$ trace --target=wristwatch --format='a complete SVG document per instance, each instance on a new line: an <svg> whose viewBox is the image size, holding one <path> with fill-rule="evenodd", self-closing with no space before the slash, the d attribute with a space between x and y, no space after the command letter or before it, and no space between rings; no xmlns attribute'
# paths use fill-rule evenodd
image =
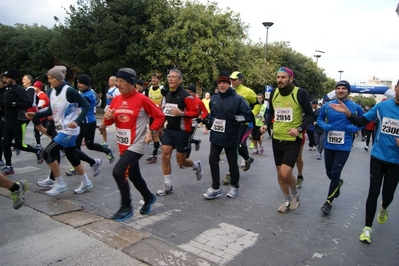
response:
<svg viewBox="0 0 399 266"><path fill-rule="evenodd" d="M297 129L301 134L303 130L302 127L297 127Z"/></svg>
<svg viewBox="0 0 399 266"><path fill-rule="evenodd" d="M154 135L155 135L157 131L155 130L151 130L151 134Z"/></svg>
<svg viewBox="0 0 399 266"><path fill-rule="evenodd" d="M185 115L184 111L180 113L180 116L184 116Z"/></svg>

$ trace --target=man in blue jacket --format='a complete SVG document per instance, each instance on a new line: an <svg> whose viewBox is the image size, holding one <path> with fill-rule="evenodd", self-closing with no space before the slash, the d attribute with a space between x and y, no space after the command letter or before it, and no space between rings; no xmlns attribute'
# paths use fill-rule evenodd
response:
<svg viewBox="0 0 399 266"><path fill-rule="evenodd" d="M220 180L219 157L224 148L229 166L231 180L230 182L231 188L226 197L233 198L237 197L239 189L239 168L237 162L237 148L240 141L240 132L241 124L254 121L254 116L249 106L243 98L231 87L231 83L229 75L225 72L221 72L217 79L219 93L211 97L210 104L210 112L208 120L207 127L211 130L210 137L211 146L210 150L209 161L212 179L212 187L203 195L207 200L222 196L222 191L220 187Z"/></svg>

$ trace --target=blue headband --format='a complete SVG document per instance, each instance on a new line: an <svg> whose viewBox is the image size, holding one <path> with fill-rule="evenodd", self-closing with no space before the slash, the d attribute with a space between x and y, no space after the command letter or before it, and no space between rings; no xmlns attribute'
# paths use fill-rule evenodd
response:
<svg viewBox="0 0 399 266"><path fill-rule="evenodd" d="M136 76L134 74L122 71L119 70L116 75L116 78L121 78L125 80L131 84L133 85L135 84L135 80Z"/></svg>

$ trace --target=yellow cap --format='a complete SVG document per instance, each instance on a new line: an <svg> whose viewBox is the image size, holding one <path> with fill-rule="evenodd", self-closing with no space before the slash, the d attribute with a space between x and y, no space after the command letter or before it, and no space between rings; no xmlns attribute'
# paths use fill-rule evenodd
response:
<svg viewBox="0 0 399 266"><path fill-rule="evenodd" d="M243 74L241 72L237 71L236 71L234 72L230 75L231 80L232 79L241 79L243 78Z"/></svg>

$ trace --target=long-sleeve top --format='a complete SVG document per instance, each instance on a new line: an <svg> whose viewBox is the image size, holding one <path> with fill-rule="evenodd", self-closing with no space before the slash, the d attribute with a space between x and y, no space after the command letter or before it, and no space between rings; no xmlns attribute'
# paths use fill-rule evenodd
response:
<svg viewBox="0 0 399 266"><path fill-rule="evenodd" d="M353 114L349 119L350 122L359 127L367 125L371 121L376 120L375 137L373 146L371 152L371 156L377 159L388 163L399 164L399 148L396 143L396 138L399 138L399 103L396 103L394 99L390 99L379 103L362 116L360 114L356 115Z"/></svg>
<svg viewBox="0 0 399 266"><path fill-rule="evenodd" d="M166 116L167 124L166 128L171 130L191 132L191 118L197 118L200 114L198 105L196 104L195 99L185 90L180 86L174 91L169 91L165 96L165 104L164 113ZM174 106L178 108L184 112L184 116L174 116L170 111Z"/></svg>
<svg viewBox="0 0 399 266"><path fill-rule="evenodd" d="M332 108L330 106L331 103L336 103L339 101L337 99L323 105L320 111L319 115L317 119L317 124L323 129L326 134L324 142L324 148L333 150L350 151L352 146L352 135L362 128L354 125L346 118L345 114L336 111ZM361 106L348 99L342 102L345 104L352 114L357 115L362 115L363 113Z"/></svg>
<svg viewBox="0 0 399 266"><path fill-rule="evenodd" d="M6 122L11 122L17 120L23 121L27 121L25 114L26 110L32 106L32 103L26 91L22 86L16 84L12 86L7 88L6 89L2 105L4 108L4 118Z"/></svg>
<svg viewBox="0 0 399 266"><path fill-rule="evenodd" d="M145 153L147 145L145 142L145 135L147 131L147 126L149 117L153 118L153 121L150 126L150 130L157 130L162 127L165 120L165 116L159 108L148 98L144 95L136 91L127 96L121 95L116 96L111 102L110 107L113 111L113 115L112 119L106 120L104 117L103 123L108 126L115 123L116 130L115 137L118 144L119 152L121 154L127 150L129 150L141 154Z"/></svg>

